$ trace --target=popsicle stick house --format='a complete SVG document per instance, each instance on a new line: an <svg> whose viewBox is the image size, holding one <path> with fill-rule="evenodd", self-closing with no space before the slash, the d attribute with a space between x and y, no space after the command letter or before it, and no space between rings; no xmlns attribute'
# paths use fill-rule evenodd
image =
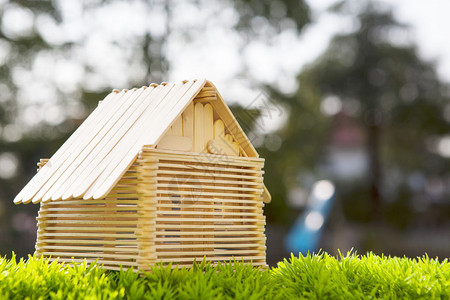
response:
<svg viewBox="0 0 450 300"><path fill-rule="evenodd" d="M151 264L171 262L179 266L192 265L194 259L218 262L234 258L248 262L252 261L255 266L266 266L263 206L271 198L263 183L263 169L264 159L260 158L213 84L205 79L173 83L152 84L147 87L111 92L63 145L49 160L43 159L38 163L39 171L15 198L14 203L40 203L36 249L36 254L67 262L96 261L109 269L129 268L147 270Z"/></svg>

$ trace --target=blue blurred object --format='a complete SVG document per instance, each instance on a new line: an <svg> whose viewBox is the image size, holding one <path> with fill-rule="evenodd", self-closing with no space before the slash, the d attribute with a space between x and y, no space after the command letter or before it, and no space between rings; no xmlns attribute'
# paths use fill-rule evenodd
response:
<svg viewBox="0 0 450 300"><path fill-rule="evenodd" d="M298 253L317 252L318 248L318 244L322 231L324 225L329 216L335 196L335 186L331 181L325 180L315 182L305 212L299 216L291 229L285 239L285 246L288 251L294 253Z"/></svg>

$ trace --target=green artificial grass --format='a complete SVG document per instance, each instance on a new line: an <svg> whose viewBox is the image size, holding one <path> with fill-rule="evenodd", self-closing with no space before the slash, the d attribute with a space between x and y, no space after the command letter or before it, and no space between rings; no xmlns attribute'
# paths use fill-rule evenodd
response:
<svg viewBox="0 0 450 300"><path fill-rule="evenodd" d="M168 267L154 267L150 273L138 274L128 271L108 271L98 266L84 263L71 266L54 262L50 263L45 259L30 256L27 260L21 260L0 258L0 299L450 299L450 263L446 260L440 262L427 256L415 259L379 256L370 253L362 256L352 253L341 255L337 258L324 253L313 255L294 257L279 263L276 268L263 271L237 261L213 266L204 262L194 265L189 269L172 269Z"/></svg>

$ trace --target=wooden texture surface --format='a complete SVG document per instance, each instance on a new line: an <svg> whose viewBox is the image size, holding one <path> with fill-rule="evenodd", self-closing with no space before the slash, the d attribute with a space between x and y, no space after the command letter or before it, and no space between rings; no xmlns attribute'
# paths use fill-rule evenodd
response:
<svg viewBox="0 0 450 300"><path fill-rule="evenodd" d="M200 261L204 258L215 263L235 259L247 262L252 261L253 265L266 267L266 263L263 206L262 196L263 192L262 168L264 160L259 158L231 157L207 154L199 155L186 155L171 151L156 150L151 146L144 146L138 157L106 198L94 200L73 199L42 202L38 220L38 236L36 246L36 254L69 263L82 261L85 257L90 263L96 260L107 268L116 271L121 267L126 268L149 270L149 266L159 262L166 264L173 263L174 267L189 266L195 261ZM47 161L42 159L38 165L41 169Z"/></svg>
<svg viewBox="0 0 450 300"><path fill-rule="evenodd" d="M137 271L139 262L146 259L139 246L142 239L143 229L147 225L140 212L145 213L146 218L151 218L151 214L141 207L144 200L139 199L137 191L138 186L137 171L137 165L132 165L106 199L92 200L75 199L62 201L41 202L38 219L38 227L36 247L36 254L50 257L51 261L58 259L59 262L82 262L85 258L89 262L96 262L112 270L119 270L122 265L124 269L131 268ZM44 165L45 160L39 164Z"/></svg>
<svg viewBox="0 0 450 300"><path fill-rule="evenodd" d="M265 221L262 197L263 189L262 170L264 159L255 158L231 157L206 154L200 155L185 155L168 151L159 151L145 146L139 157L155 160L156 202L155 233L155 240L156 262L173 263L179 266L190 266L194 260L200 261L204 258L208 261L216 262L221 261L228 261L234 258L248 262L252 261L255 266L266 266L265 257L265 236L264 231Z"/></svg>

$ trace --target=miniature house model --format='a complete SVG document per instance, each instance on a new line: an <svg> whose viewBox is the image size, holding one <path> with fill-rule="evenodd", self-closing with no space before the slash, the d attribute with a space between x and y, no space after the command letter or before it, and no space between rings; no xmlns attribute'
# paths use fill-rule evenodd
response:
<svg viewBox="0 0 450 300"><path fill-rule="evenodd" d="M213 84L205 79L175 83L152 84L148 87L111 92L63 145L49 160L43 159L38 163L39 171L15 198L14 203L40 203L36 249L36 254L66 262L95 261L109 269L129 268L145 270L156 263L171 264L175 266L188 266L203 259L215 263L234 259L252 263L256 266L266 266L263 206L271 198L263 183L263 169L264 159L260 158Z"/></svg>

